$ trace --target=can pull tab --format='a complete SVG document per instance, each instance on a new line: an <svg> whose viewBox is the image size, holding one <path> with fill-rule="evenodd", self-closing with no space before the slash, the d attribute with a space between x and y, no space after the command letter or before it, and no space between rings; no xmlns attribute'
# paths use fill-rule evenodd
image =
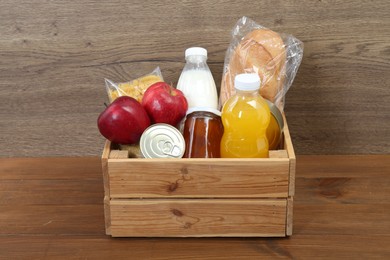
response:
<svg viewBox="0 0 390 260"><path fill-rule="evenodd" d="M181 153L180 147L168 140L164 141L160 141L159 144L160 148L163 153L163 154L168 155L173 157L177 157L180 156L180 151Z"/></svg>

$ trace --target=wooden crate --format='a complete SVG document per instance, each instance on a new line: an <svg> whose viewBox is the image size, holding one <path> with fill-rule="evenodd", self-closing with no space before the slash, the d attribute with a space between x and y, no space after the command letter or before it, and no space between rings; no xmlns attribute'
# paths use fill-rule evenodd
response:
<svg viewBox="0 0 390 260"><path fill-rule="evenodd" d="M225 158L211 159L151 159L127 158L127 152L114 150L114 145L107 141L102 156L102 163L105 195L104 202L106 233L114 237L277 237L290 236L292 232L292 215L295 178L295 156L286 120L282 150L270 151L270 158L258 159L229 159Z"/></svg>

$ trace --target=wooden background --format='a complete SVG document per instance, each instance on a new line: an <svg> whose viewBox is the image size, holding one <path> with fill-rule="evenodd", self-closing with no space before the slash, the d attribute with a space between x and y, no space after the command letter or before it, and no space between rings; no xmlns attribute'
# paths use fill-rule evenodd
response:
<svg viewBox="0 0 390 260"><path fill-rule="evenodd" d="M103 103L107 100L103 78L124 81L140 76L160 65L166 81L176 83L184 63L184 49L198 44L209 50L209 64L219 86L221 77L224 55L230 40L230 30L240 17L244 15L273 30L292 34L305 43L304 58L295 81L286 98L286 113L297 154L373 154L390 153L390 107L389 103L390 61L390 2L386 0L370 1L329 1L323 0L285 1L281 0L271 1L132 1L118 0L112 1L82 0L78 1L16 0L0 0L0 7L0 157L98 155L102 152L104 140L98 132L96 125L97 116L104 108Z"/></svg>

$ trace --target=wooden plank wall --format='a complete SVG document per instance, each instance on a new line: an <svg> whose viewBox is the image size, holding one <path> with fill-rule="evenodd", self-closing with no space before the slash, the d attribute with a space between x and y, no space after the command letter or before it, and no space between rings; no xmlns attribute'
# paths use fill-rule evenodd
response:
<svg viewBox="0 0 390 260"><path fill-rule="evenodd" d="M377 154L390 152L390 108L389 104L390 60L390 2L385 0L367 1L288 0L262 1L132 1L118 0L112 1L82 0L78 1L2 0L0 4L0 157L97 155L101 153L104 141L97 131L96 120L106 100L103 77L118 81L125 81L149 72L156 66L160 66L166 81L176 83L184 63L183 53L185 48L195 45L203 46L209 50L209 64L219 86L225 51L230 40L230 29L240 17L245 15L274 30L293 34L305 43L304 59L293 86L287 95L286 112L295 148L297 154Z"/></svg>

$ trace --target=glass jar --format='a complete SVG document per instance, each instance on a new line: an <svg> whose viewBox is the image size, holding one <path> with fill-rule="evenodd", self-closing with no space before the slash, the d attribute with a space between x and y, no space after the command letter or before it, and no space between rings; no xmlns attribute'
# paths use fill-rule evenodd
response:
<svg viewBox="0 0 390 260"><path fill-rule="evenodd" d="M220 144L223 133L223 127L220 115L220 111L212 108L192 108L189 109L184 123L183 134L185 140L186 146L185 152L183 156L185 158L220 158Z"/></svg>

